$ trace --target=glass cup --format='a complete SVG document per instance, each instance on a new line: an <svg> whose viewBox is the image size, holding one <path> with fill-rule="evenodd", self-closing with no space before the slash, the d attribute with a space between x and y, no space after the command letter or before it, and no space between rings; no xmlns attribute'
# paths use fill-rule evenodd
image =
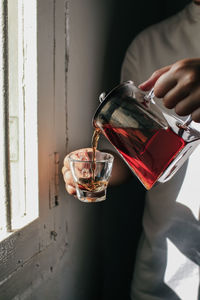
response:
<svg viewBox="0 0 200 300"><path fill-rule="evenodd" d="M70 168L75 183L76 191L78 199L84 202L98 202L102 201L106 199L106 192L109 179L111 174L113 163L114 158L111 154L103 152L97 151L96 150L95 159L93 159L93 150L82 151L74 153L68 156Z"/></svg>

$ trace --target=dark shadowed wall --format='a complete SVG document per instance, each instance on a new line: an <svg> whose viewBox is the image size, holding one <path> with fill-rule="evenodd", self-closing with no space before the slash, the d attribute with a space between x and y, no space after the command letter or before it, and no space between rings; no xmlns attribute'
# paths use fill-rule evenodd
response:
<svg viewBox="0 0 200 300"><path fill-rule="evenodd" d="M120 69L126 49L134 37L142 30L149 25L158 22L182 9L189 1L175 0L155 0L145 1L127 0L123 1L115 0L70 0L69 5L69 11L70 17L69 21L70 35L68 83L68 119L69 151L90 145L92 131L91 120L98 103L98 96L102 91L110 89L118 83L120 78ZM72 197L68 197L69 240L70 246L69 260L70 268L67 272L67 278L71 279L66 283L66 299L73 300L105 300L118 299L128 300L130 284L137 245L141 230L141 219L144 201L144 189L135 178L121 186L109 189L107 199L104 203L86 204L80 202Z"/></svg>

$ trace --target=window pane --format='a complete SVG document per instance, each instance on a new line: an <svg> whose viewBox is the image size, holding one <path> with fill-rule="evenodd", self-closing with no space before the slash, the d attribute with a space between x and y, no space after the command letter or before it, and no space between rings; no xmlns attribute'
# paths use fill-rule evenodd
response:
<svg viewBox="0 0 200 300"><path fill-rule="evenodd" d="M1 1L0 4L0 154L1 152L0 159L0 237L2 237L7 229L10 229L10 221L9 217L10 209L9 211L10 206L9 197L9 174L8 151L7 153L8 147L8 128L7 124L8 116L8 78L7 57L8 56L7 47L7 1Z"/></svg>
<svg viewBox="0 0 200 300"><path fill-rule="evenodd" d="M8 31L9 65L9 114L10 160L11 190L12 229L20 228L38 216L38 177L37 154L37 112L36 59L36 6L35 1L9 0L8 9Z"/></svg>

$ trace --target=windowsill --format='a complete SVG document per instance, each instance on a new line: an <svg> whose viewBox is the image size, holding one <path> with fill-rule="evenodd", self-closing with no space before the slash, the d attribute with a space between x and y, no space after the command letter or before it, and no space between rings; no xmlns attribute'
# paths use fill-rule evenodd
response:
<svg viewBox="0 0 200 300"><path fill-rule="evenodd" d="M26 216L19 218L19 220L15 220L16 222L17 223L12 225L13 229L11 232L5 231L4 230L0 231L0 242L8 238L13 234L19 231L24 229L24 228L32 223L38 219L38 216Z"/></svg>

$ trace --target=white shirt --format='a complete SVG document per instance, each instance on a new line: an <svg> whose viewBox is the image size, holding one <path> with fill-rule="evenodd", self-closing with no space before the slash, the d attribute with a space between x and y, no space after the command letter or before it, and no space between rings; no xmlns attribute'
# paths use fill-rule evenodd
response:
<svg viewBox="0 0 200 300"><path fill-rule="evenodd" d="M144 233L140 242L133 279L132 288L132 300L198 300L199 286L200 242L200 224L199 220L200 196L200 146L198 146L189 159L170 181L157 185L147 192L143 222ZM155 70L184 58L200 57L200 7L191 2L184 10L164 21L150 27L137 36L128 49L124 61L122 68L122 81L131 80L138 84L146 80L152 73ZM196 128L200 130L200 124L195 124ZM158 104L162 106L162 100ZM174 110L170 112L174 115Z"/></svg>

